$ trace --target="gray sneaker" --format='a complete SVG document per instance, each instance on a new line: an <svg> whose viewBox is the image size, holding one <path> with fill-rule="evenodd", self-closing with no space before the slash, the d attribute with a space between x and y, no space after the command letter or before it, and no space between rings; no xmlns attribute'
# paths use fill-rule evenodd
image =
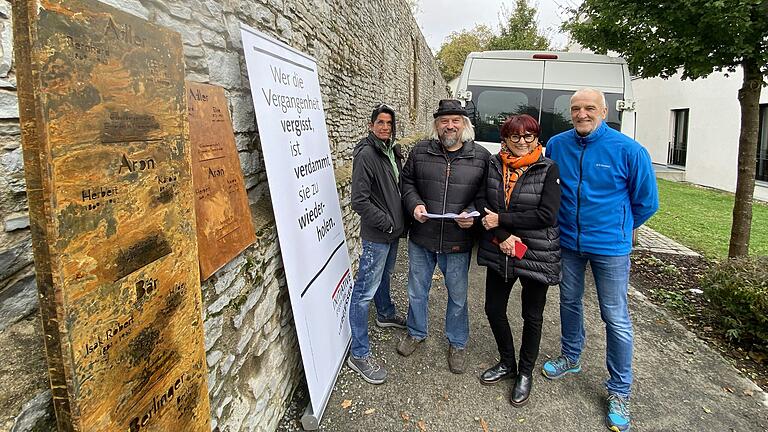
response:
<svg viewBox="0 0 768 432"><path fill-rule="evenodd" d="M387 328L391 327L396 328L403 329L407 328L405 319L396 315L390 318L386 318L382 319L377 316L375 323L377 327L383 328Z"/></svg>
<svg viewBox="0 0 768 432"><path fill-rule="evenodd" d="M462 374L465 372L466 362L466 349L463 349L452 346L449 346L448 355L448 359L449 369L452 373L457 374Z"/></svg>
<svg viewBox="0 0 768 432"><path fill-rule="evenodd" d="M387 371L374 360L372 356L360 359L355 358L350 354L347 360L347 365L353 370L360 374L365 381L377 385L385 382L387 375Z"/></svg>
<svg viewBox="0 0 768 432"><path fill-rule="evenodd" d="M417 339L408 334L402 338L397 347L397 352L401 355L407 357L411 355L415 351L419 344L423 342L423 339Z"/></svg>

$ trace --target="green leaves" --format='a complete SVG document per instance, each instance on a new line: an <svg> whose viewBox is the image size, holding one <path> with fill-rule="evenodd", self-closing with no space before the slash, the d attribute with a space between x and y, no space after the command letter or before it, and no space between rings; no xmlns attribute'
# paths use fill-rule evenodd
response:
<svg viewBox="0 0 768 432"><path fill-rule="evenodd" d="M571 10L571 18L563 26L580 45L600 53L611 51L617 52L628 61L632 70L642 77L669 77L682 68L683 78L694 79L706 76L716 70L733 69L749 58L764 66L768 60L768 0L690 0L664 1L586 0L579 8Z"/></svg>
<svg viewBox="0 0 768 432"><path fill-rule="evenodd" d="M500 24L500 35L495 35L489 27L484 25L478 25L474 29L451 33L441 47L436 56L440 70L444 78L449 81L460 74L467 56L470 52L479 52L489 50L550 50L550 44L547 38L539 32L536 20L536 9L528 5L528 0L517 0L515 10L511 12L502 12L503 20Z"/></svg>
<svg viewBox="0 0 768 432"><path fill-rule="evenodd" d="M441 47L436 57L440 71L444 78L448 81L456 77L460 74L467 56L470 52L477 52L484 51L489 42L493 36L491 29L484 25L478 25L474 29L451 33Z"/></svg>

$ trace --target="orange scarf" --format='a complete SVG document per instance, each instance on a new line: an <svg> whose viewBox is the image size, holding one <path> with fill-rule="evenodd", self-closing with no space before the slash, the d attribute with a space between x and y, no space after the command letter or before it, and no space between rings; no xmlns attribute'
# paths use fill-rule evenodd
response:
<svg viewBox="0 0 768 432"><path fill-rule="evenodd" d="M512 192L517 181L520 177L530 166L541 158L542 152L542 146L540 144L529 153L520 157L515 156L503 144L499 156L502 162L502 169L505 197L505 203L508 208Z"/></svg>

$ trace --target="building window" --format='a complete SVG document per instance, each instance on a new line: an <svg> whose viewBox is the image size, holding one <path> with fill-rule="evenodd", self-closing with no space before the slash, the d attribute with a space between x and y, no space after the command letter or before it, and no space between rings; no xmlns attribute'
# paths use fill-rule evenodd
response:
<svg viewBox="0 0 768 432"><path fill-rule="evenodd" d="M676 166L685 167L686 163L689 114L689 109L677 109L672 111L672 134L669 147L668 164Z"/></svg>
<svg viewBox="0 0 768 432"><path fill-rule="evenodd" d="M758 143L757 157L756 176L756 180L768 181L768 104L760 104Z"/></svg>

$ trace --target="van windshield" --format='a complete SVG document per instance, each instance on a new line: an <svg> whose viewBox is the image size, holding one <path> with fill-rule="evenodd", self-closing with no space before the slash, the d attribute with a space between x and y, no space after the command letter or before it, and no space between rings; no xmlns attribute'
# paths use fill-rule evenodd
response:
<svg viewBox="0 0 768 432"><path fill-rule="evenodd" d="M574 91L558 90L548 90L502 87L469 86L468 90L472 91L472 99L475 109L472 118L475 127L476 141L496 143L501 143L499 130L506 118L512 115L528 114L538 120L541 126L541 133L540 140L545 146L548 139L557 134L572 128L570 113L570 98ZM621 112L616 111L616 102L624 97L620 93L605 93L608 109L606 122L612 129L621 130Z"/></svg>

